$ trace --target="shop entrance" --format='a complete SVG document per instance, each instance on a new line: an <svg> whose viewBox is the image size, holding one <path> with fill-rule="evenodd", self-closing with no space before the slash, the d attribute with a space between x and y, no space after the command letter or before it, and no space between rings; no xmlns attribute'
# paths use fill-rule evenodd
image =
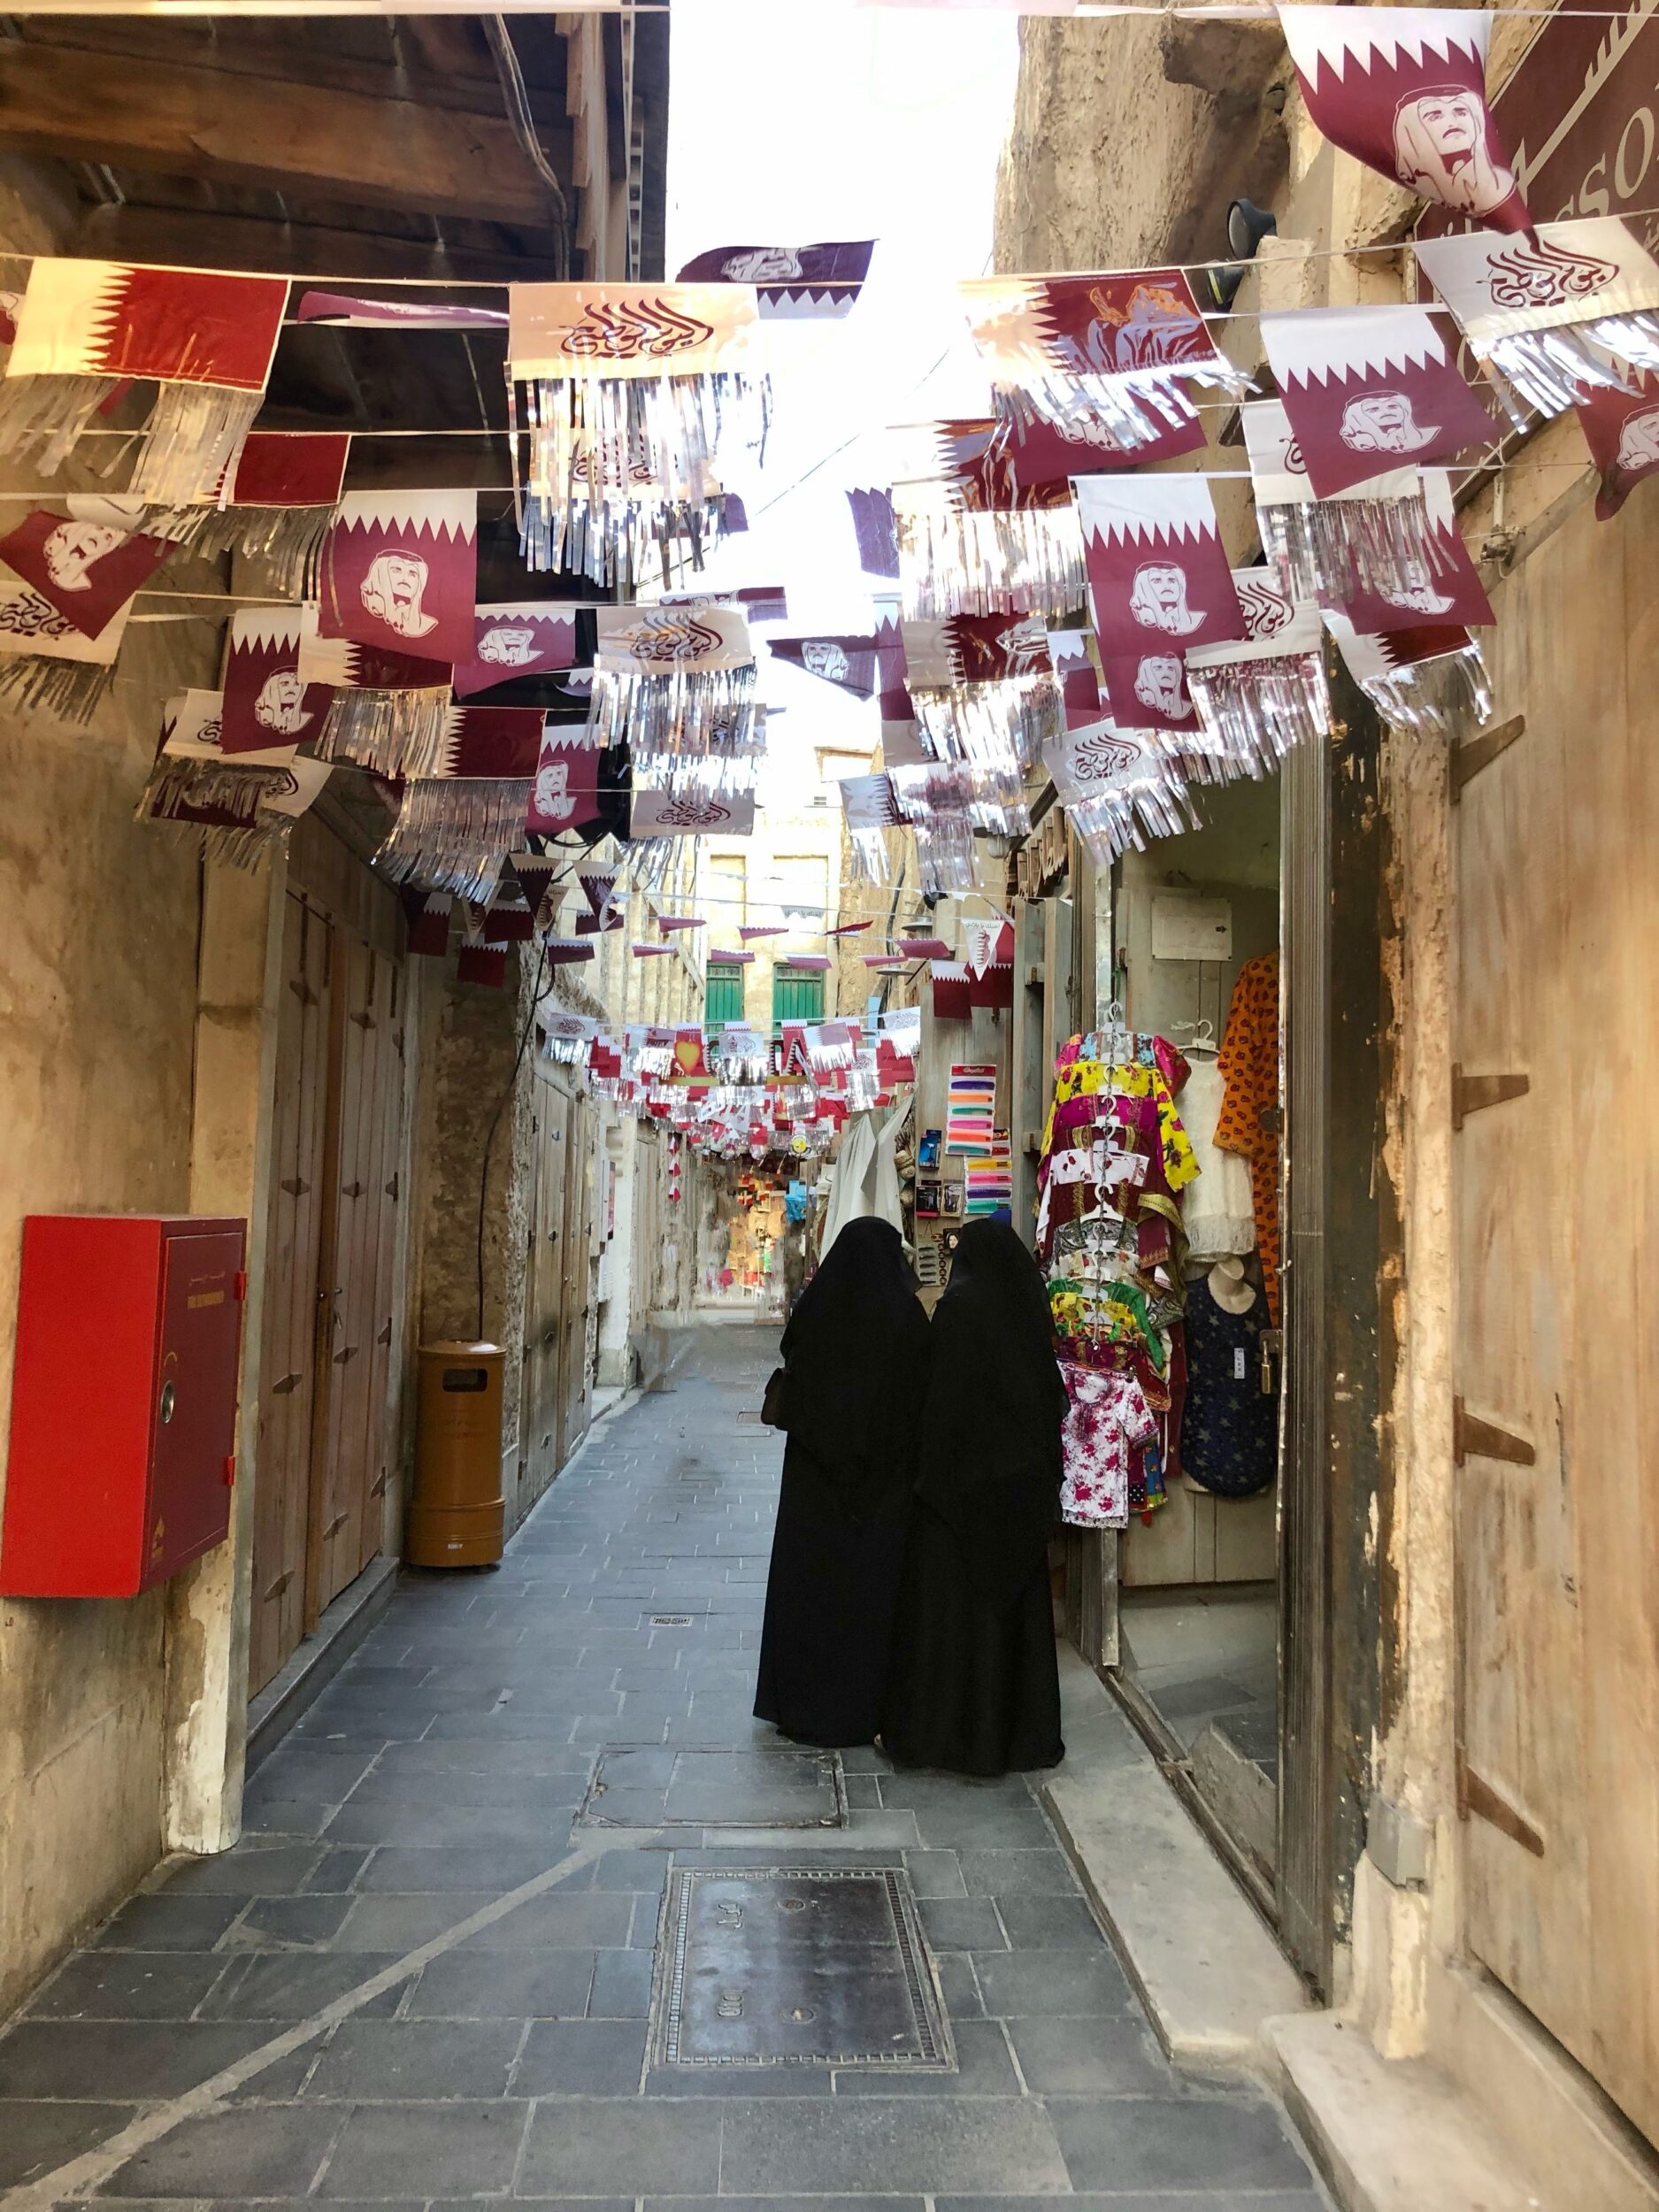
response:
<svg viewBox="0 0 1659 2212"><path fill-rule="evenodd" d="M783 1320L785 1291L784 1240L787 1227L786 1179L746 1161L710 1161L702 1177L702 1202L699 1212L696 1305L706 1310L722 1310Z"/></svg>

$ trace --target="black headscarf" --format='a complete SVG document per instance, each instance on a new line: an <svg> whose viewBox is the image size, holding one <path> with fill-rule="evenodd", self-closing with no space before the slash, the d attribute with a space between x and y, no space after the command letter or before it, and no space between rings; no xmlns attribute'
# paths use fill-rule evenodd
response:
<svg viewBox="0 0 1659 2212"><path fill-rule="evenodd" d="M993 1603L1012 1602L1041 1563L1057 1511L1062 1471L1061 1432L1069 1403L1054 1351L1047 1294L1038 1266L1010 1225L987 1220L965 1226L933 1325L933 1357L924 1418L918 1496L956 1532L977 1588Z"/></svg>
<svg viewBox="0 0 1659 2212"><path fill-rule="evenodd" d="M929 1328L897 1229L876 1217L859 1217L843 1226L799 1300L781 1340L786 1371L782 1403L783 1423L793 1444L801 1448L857 1514L869 1509L890 1489L909 1487L914 1479L917 1442L929 1348Z"/></svg>

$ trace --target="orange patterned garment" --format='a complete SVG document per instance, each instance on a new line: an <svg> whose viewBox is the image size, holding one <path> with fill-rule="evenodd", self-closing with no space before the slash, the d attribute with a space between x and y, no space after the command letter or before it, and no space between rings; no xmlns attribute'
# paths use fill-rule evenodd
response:
<svg viewBox="0 0 1659 2212"><path fill-rule="evenodd" d="M1240 968L1233 987L1218 1064L1225 1087L1213 1141L1217 1148L1246 1156L1250 1161L1254 1224L1271 1322L1277 1328L1280 1310L1279 1145L1276 1129L1263 1126L1263 1112L1279 1108L1279 956L1277 951L1255 956Z"/></svg>

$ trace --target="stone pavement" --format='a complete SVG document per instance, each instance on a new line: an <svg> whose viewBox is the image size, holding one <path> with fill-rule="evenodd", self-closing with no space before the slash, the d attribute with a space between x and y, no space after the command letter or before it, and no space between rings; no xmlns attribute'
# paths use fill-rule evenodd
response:
<svg viewBox="0 0 1659 2212"><path fill-rule="evenodd" d="M374 2203L378 2212L509 2194L596 2212L976 2212L977 2201L1071 2195L1080 2212L1316 2212L1325 2203L1277 2107L1266 2095L1174 2077L1163 2062L1026 1783L895 1773L877 1751L844 1755L847 1826L746 1831L734 1821L765 1813L770 1763L789 1748L750 1717L780 1440L738 1414L757 1406L776 1340L769 1330L701 1331L674 1387L612 1416L575 1458L492 1574L405 1577L388 1613L338 1680L254 1778L244 1842L223 1858L173 1864L71 1957L0 2040L0 2187L42 2208L73 2195L214 2206ZM648 2039L664 1883L671 1868L903 1866L917 1901L956 2048L956 2071L662 2065ZM575 1824L603 1747L657 1747L644 1816L710 1824L622 1829ZM725 1748L730 1805L712 1801L706 1784L671 1783L670 1747Z"/></svg>

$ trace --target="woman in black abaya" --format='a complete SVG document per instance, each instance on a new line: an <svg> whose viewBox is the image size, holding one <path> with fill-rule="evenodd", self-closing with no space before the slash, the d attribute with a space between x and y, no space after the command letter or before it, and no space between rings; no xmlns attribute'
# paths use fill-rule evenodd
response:
<svg viewBox="0 0 1659 2212"><path fill-rule="evenodd" d="M909 1513L930 1333L896 1228L867 1217L843 1226L798 1302L780 1342L785 1363L776 1422L788 1435L768 1582L755 1712L795 1740L827 1747L868 1744L879 1724L899 1572Z"/></svg>
<svg viewBox="0 0 1659 2212"><path fill-rule="evenodd" d="M1047 1297L1037 1265L1008 1225L978 1221L962 1231L948 1287L935 1311L915 1509L905 1555L888 1691L883 1708L883 1747L896 1762L983 1777L1052 1766L1064 1755L1046 1546L1057 1513L1062 1471L1061 1433L1068 1401L1052 1347Z"/></svg>

